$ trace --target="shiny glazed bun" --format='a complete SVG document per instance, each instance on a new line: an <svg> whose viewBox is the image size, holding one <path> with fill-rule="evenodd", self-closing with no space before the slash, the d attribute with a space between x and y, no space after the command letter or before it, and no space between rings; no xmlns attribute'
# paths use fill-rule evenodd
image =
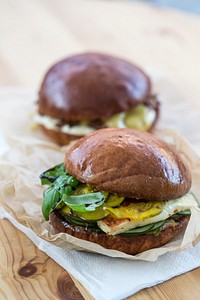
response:
<svg viewBox="0 0 200 300"><path fill-rule="evenodd" d="M140 69L134 65L124 60L104 54L94 53L83 54L72 56L61 61L54 65L47 73L44 79L39 93L38 108L40 114L44 114L56 118L60 118L64 120L94 120L109 117L115 114L129 109L139 103L143 103L150 95L151 91L151 83L149 77Z"/></svg>
<svg viewBox="0 0 200 300"><path fill-rule="evenodd" d="M149 200L164 200L177 198L188 192L191 186L191 176L187 167L173 148L152 134L129 129L118 129L110 128L99 130L81 139L74 145L70 149L65 158L65 165L68 172L82 182L95 186L96 188L118 194L126 197Z"/></svg>
<svg viewBox="0 0 200 300"><path fill-rule="evenodd" d="M97 129L108 127L121 127L134 128L145 131L150 131L155 125L159 116L159 103L152 91L151 81L144 71L133 64L123 59L100 53L83 53L66 58L53 65L46 74L42 82L37 103L38 111L35 121L48 136L60 144L67 144L72 140L77 139Z"/></svg>

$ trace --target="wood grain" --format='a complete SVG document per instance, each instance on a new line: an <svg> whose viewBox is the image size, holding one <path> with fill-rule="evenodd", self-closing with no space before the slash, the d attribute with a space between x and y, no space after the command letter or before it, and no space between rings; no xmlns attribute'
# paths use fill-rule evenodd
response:
<svg viewBox="0 0 200 300"><path fill-rule="evenodd" d="M124 57L133 61L147 70L151 69L170 80L194 109L200 109L199 97L200 93L199 75L200 71L200 17L194 16L141 4L133 1L61 0L36 0L32 1L20 0L1 0L0 19L1 48L0 57L0 85L17 85L38 87L46 70L56 61L68 55L82 51L102 51ZM70 275L44 253L36 248L29 239L6 220L0 220L0 300L43 299L82 299L79 289L85 299L92 299L91 295L73 278L75 285L71 279ZM142 300L157 299L178 299L184 300L200 298L200 288L199 284L200 268L153 287L141 291L128 299ZM200 124L196 124L198 130Z"/></svg>
<svg viewBox="0 0 200 300"><path fill-rule="evenodd" d="M200 268L199 268L192 271L161 284L151 288L143 290L139 292L133 296L127 299L136 300L147 300L151 299L168 300L180 300L199 299L200 295L200 287L199 283L200 275Z"/></svg>
<svg viewBox="0 0 200 300"><path fill-rule="evenodd" d="M46 300L50 299L54 300L58 299L65 300L79 300L84 299L75 285L73 281L67 272L44 253L37 248L23 233L17 230L9 221L4 219L0 221L0 277L1 275L0 284L0 300L24 300L31 299Z"/></svg>

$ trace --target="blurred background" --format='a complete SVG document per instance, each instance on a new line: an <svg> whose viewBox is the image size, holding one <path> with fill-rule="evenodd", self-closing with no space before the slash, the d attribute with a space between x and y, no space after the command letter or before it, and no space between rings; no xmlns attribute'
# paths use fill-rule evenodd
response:
<svg viewBox="0 0 200 300"><path fill-rule="evenodd" d="M0 0L0 83L2 95L0 101L9 102L12 88L14 97L12 103L16 101L16 110L19 109L15 94L15 89L30 90L30 96L26 100L36 101L39 89L46 72L53 64L68 56L83 52L102 52L123 58L141 67L151 78L154 93L158 95L162 105L162 109L160 121L160 126L166 127L172 123L186 138L200 149L199 133L200 91L199 77L200 71L200 0L102 0Z"/></svg>
<svg viewBox="0 0 200 300"><path fill-rule="evenodd" d="M70 0L0 0L0 86L7 86L15 85L22 86L38 87L46 71L52 64L66 56L83 51L101 51L126 58L140 65L150 72L163 74L171 78L176 77L176 81L179 87L188 86L188 79L192 78L191 85L199 84L197 76L197 71L200 67L199 53L200 21L200 0ZM191 56L196 63L191 64ZM191 86L193 93L196 89Z"/></svg>
<svg viewBox="0 0 200 300"><path fill-rule="evenodd" d="M178 9L183 10L194 13L199 14L200 14L200 0L141 0L141 1L149 3L151 3L163 6L164 7L170 7ZM130 1L132 0L128 0Z"/></svg>

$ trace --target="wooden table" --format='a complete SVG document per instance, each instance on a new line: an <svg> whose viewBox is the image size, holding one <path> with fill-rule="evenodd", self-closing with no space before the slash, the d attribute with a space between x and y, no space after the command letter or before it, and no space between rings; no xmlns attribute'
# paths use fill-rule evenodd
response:
<svg viewBox="0 0 200 300"><path fill-rule="evenodd" d="M0 61L0 85L5 86L15 85L25 87L38 87L47 68L53 63L63 57L70 54L88 50L103 51L127 58L146 68L150 68L170 78L176 87L191 104L191 109L200 109L200 86L199 81L200 75L200 17L185 14L128 1L60 0L36 0L32 1L20 0L1 0L0 19L1 44ZM91 295L75 280L72 280L68 273L45 254L36 248L29 239L6 220L0 220L0 299L82 299L82 295L87 299L92 299ZM139 292L129 299L185 299L200 299L200 288L199 284L200 268L156 286Z"/></svg>

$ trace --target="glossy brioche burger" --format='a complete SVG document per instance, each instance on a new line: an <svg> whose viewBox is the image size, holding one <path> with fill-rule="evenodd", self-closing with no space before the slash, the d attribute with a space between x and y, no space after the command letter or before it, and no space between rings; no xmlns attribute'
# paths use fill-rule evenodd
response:
<svg viewBox="0 0 200 300"><path fill-rule="evenodd" d="M44 193L43 213L47 221L49 218L53 226L58 232L65 232L78 238L99 244L105 248L118 250L130 254L136 254L152 248L159 247L168 242L185 229L190 217L190 207L197 204L194 197L189 191L191 186L191 175L188 168L174 148L149 133L128 129L107 128L98 130L78 140L70 149L66 155L64 164L59 165L45 172L41 176L42 183L51 185ZM51 199L51 193L55 199Z"/></svg>
<svg viewBox="0 0 200 300"><path fill-rule="evenodd" d="M66 144L97 129L108 127L127 127L134 128L145 131L151 130L157 122L159 111L159 104L155 96L152 96L151 86L151 82L148 76L138 67L122 59L99 53L84 53L69 57L57 63L50 68L46 74L40 88L38 103L38 113L35 118L35 122L52 138L59 144Z"/></svg>

